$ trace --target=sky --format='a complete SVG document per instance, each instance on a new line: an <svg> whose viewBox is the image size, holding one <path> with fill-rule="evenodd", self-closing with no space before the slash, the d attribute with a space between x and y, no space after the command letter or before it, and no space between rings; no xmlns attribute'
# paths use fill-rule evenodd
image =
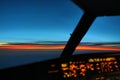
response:
<svg viewBox="0 0 120 80"><path fill-rule="evenodd" d="M25 42L44 41L66 41L69 39L70 35L71 34L78 23L84 12L70 0L0 0L0 42ZM114 16L106 17L108 16L104 16L102 17L97 17L87 33L82 40L82 42L120 42L120 36L119 38L120 30L120 16Z"/></svg>

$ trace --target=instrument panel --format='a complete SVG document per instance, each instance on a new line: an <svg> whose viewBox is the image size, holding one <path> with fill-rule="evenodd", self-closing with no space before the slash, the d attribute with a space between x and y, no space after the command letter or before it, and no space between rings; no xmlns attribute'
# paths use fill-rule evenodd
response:
<svg viewBox="0 0 120 80"><path fill-rule="evenodd" d="M88 61L71 61L64 63L61 64L61 69L63 72L63 76L64 78L77 77L83 77L90 74L90 75L93 74L93 75L98 74L107 73L112 72L119 71L120 69L119 70L120 67L118 63L119 62L117 62L115 57L105 57L103 58L89 58Z"/></svg>
<svg viewBox="0 0 120 80"><path fill-rule="evenodd" d="M120 80L120 54L118 53L95 53L93 54L81 54L72 56L68 58L64 58L64 59L62 58L58 60L55 60L53 64L52 62L50 65L50 67L48 71L48 76L53 79L50 80L57 80L55 79L62 80L60 79L65 80Z"/></svg>

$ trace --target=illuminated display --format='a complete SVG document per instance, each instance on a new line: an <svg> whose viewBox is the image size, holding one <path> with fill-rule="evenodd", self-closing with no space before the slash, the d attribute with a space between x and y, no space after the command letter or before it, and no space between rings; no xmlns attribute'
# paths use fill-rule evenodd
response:
<svg viewBox="0 0 120 80"><path fill-rule="evenodd" d="M56 73L60 70L50 70L52 71L48 71L48 73Z"/></svg>
<svg viewBox="0 0 120 80"><path fill-rule="evenodd" d="M109 61L116 60L115 57L109 57L107 58L91 58L90 57L89 62L96 62L105 61Z"/></svg>
<svg viewBox="0 0 120 80"><path fill-rule="evenodd" d="M119 71L120 69L119 70L120 67L118 63L119 62L117 62L115 57L109 57L105 58L89 58L87 62L85 61L71 61L64 63L61 64L61 69L63 73L63 77L66 78L70 78L75 77L73 78L78 77L83 77L89 74L96 74L107 73L117 71Z"/></svg>
<svg viewBox="0 0 120 80"><path fill-rule="evenodd" d="M98 77L94 80L120 80L120 76L116 76L106 77L101 76L103 77Z"/></svg>

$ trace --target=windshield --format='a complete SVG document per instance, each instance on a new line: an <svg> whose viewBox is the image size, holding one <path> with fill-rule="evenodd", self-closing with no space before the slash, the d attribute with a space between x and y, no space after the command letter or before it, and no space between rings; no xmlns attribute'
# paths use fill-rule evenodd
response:
<svg viewBox="0 0 120 80"><path fill-rule="evenodd" d="M36 62L55 58L59 57L65 45L69 39L74 29L78 23L83 14L83 11L78 7L70 0L0 0L0 51L0 68L4 68L9 67ZM118 48L120 40L119 34L120 34L119 29L120 31L119 23L120 25L120 16L115 16L109 17L103 16L105 17L97 17L97 18L87 33L84 37L81 42L81 45L84 45L81 50L81 47L76 50L79 52L88 51L90 50L88 45L95 45L99 43L100 46L111 46L117 46L117 49L112 50L116 50L120 49L120 48ZM111 48L106 48L106 50L113 49ZM94 51L93 47L92 51ZM100 48L99 50L96 51L100 51Z"/></svg>

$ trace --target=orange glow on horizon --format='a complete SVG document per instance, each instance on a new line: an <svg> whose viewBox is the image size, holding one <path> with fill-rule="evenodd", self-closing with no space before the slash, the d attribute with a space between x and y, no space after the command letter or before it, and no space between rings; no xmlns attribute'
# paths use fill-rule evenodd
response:
<svg viewBox="0 0 120 80"><path fill-rule="evenodd" d="M0 49L9 49L12 50L10 49L15 50L63 50L65 46L66 45L11 45L7 44L3 46L1 45L0 44ZM104 46L88 46L84 45L80 45L75 49L78 50L109 50L116 51L120 51L120 47Z"/></svg>

